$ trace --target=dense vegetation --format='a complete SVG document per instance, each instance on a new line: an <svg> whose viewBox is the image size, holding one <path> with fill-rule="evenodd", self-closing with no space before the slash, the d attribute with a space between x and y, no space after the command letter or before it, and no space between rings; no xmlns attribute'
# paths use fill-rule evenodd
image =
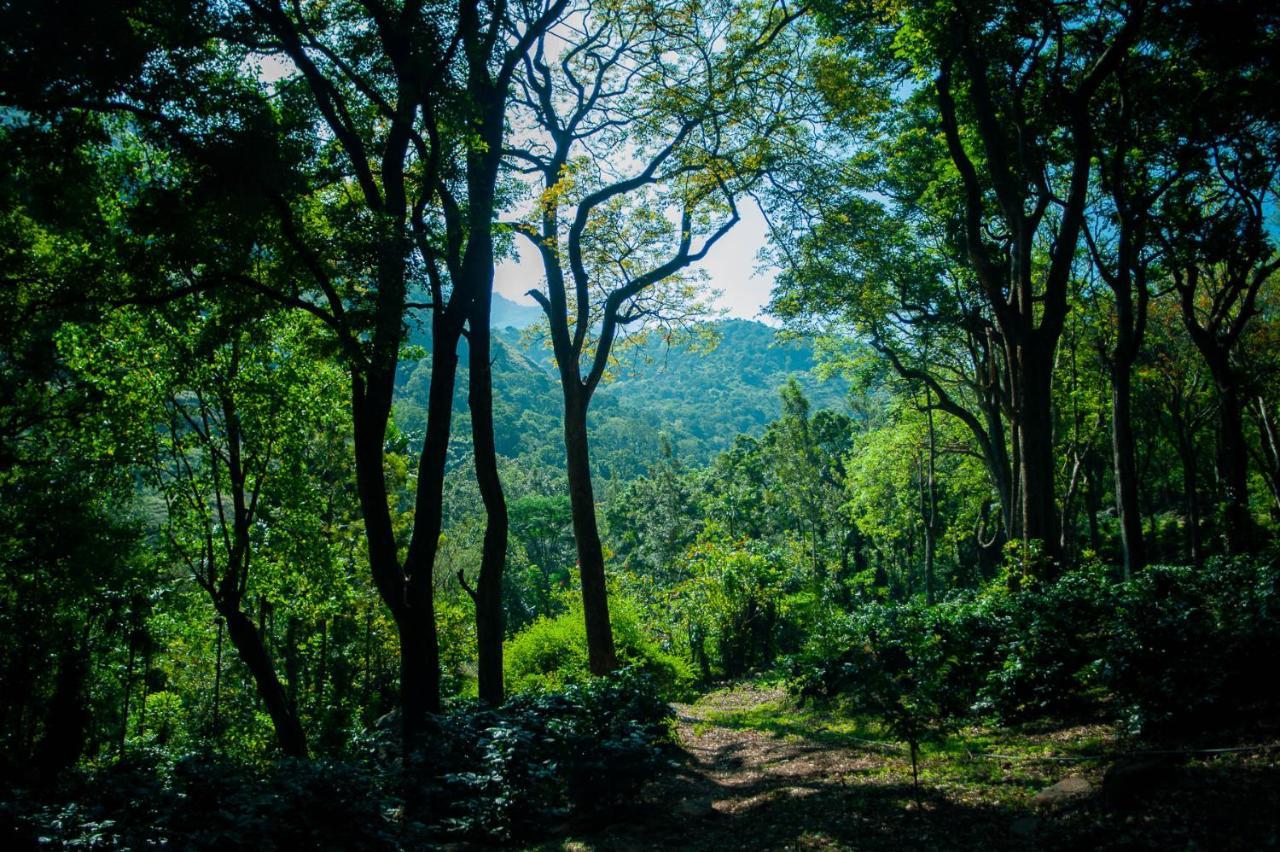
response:
<svg viewBox="0 0 1280 852"><path fill-rule="evenodd" d="M782 679L791 712L849 721L906 749L916 810L923 809L921 757L990 732L1103 725L1126 750L1186 754L1206 745L1265 750L1278 732L1280 640L1280 250L1275 215L1280 179L1280 17L1272 4L1235 0L1087 2L568 2L57 2L3 5L0 14L0 598L0 841L8 845L413 848L454 841L523 843L613 821L659 796L678 750L671 706L728 681ZM767 324L719 317L701 261L730 242L746 205L759 205L769 226L760 257L778 273ZM538 269L524 306L494 293L495 264L517 252Z"/></svg>

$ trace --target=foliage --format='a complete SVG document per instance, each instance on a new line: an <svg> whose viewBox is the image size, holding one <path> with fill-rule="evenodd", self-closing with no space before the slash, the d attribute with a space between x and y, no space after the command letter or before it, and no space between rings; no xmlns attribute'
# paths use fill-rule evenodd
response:
<svg viewBox="0 0 1280 852"><path fill-rule="evenodd" d="M362 760L281 761L261 766L207 753L175 755L159 751L136 751L131 759L65 777L57 790L12 790L0 802L0 836L19 846L54 844L69 848L138 848L167 844L183 848L317 848L374 849L413 848L451 838L494 841L532 834L569 815L587 815L625 803L664 761L662 748L669 741L670 711L648 678L632 670L561 691L520 696L499 712L466 703L439 717L437 745L407 777L399 766L379 762L373 755L386 750L376 737L367 742L376 747Z"/></svg>
<svg viewBox="0 0 1280 852"><path fill-rule="evenodd" d="M1007 581L999 581L977 602L971 617L980 623L992 644L984 656L995 661L977 695L977 708L1007 722L1048 716L1069 717L1087 709L1088 688L1096 684L1096 665L1113 616L1114 587L1107 571L1094 563L1068 573L1054 583L1034 586L1010 594Z"/></svg>
<svg viewBox="0 0 1280 852"><path fill-rule="evenodd" d="M707 681L716 678L739 678L752 671L769 667L779 655L796 649L818 600L807 575L810 566L801 547L772 550L727 541L714 529L704 534L689 550L680 565L685 578L659 597L659 606L667 609L670 622L680 638L679 645Z"/></svg>
<svg viewBox="0 0 1280 852"><path fill-rule="evenodd" d="M516 695L499 712L469 704L442 716L438 749L423 755L423 767L431 776L433 806L449 829L471 836L504 838L527 833L571 814L586 815L622 806L662 763L661 746L669 741L671 712L656 681L638 668L626 668L609 677L571 685L559 690L535 690Z"/></svg>
<svg viewBox="0 0 1280 852"><path fill-rule="evenodd" d="M1199 569L1186 566L1153 566L1117 589L1105 647L1103 680L1115 695L1122 724L1136 733L1201 730L1280 698L1275 679L1270 673L1280 651L1280 564L1266 559L1212 559Z"/></svg>
<svg viewBox="0 0 1280 852"><path fill-rule="evenodd" d="M580 685L590 681L585 630L581 604L574 595L561 615L540 617L506 644L505 659L507 684L513 693L553 690L569 685ZM613 595L610 604L610 616L620 662L646 675L664 695L679 697L691 687L693 673L686 662L661 648L647 632L639 607L623 595Z"/></svg>
<svg viewBox="0 0 1280 852"><path fill-rule="evenodd" d="M920 603L866 603L850 614L834 614L816 625L804 650L789 660L793 688L802 695L846 700L859 710L880 716L890 728L916 732L989 717L1001 722L1079 718L1104 708L1132 733L1159 734L1224 724L1236 714L1272 706L1279 696L1267 670L1280 644L1280 623L1276 610L1280 592L1280 568L1270 559L1213 559L1200 570L1182 566L1152 566L1129 580L1116 583L1100 565L1090 565L1066 574L1056 581L1013 593L999 580L977 595L954 598L929 608Z"/></svg>

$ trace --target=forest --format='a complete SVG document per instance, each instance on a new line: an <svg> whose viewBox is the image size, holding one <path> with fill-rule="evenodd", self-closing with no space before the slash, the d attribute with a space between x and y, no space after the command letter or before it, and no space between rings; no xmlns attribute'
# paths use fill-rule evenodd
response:
<svg viewBox="0 0 1280 852"><path fill-rule="evenodd" d="M6 0L0 4L0 571L0 845L7 849L1266 849L1280 842L1280 3L1256 0ZM748 284L768 283L766 303L744 308Z"/></svg>

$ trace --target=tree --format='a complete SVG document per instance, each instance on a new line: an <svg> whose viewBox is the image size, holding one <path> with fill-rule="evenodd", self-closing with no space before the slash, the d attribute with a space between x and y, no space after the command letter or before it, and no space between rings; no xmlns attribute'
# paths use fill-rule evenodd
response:
<svg viewBox="0 0 1280 852"><path fill-rule="evenodd" d="M318 316L334 334L350 366L357 480L372 573L384 603L392 613L401 641L401 696L406 742L417 742L426 729L426 716L439 708L439 647L435 630L432 572L442 524L442 491L451 424L458 341L469 326L471 339L473 434L477 472L491 520L476 596L482 696L493 704L501 702L501 574L506 542L505 512L493 454L488 328L494 245L492 228L508 83L521 56L564 9L564 2L499 5L487 11L468 1L456 6L409 2L397 9L363 3L308 8L250 0L215 15L215 31L242 56L273 55L292 72L278 84L295 130L310 129L315 146L279 173L262 175L256 187L276 214L281 250L299 274L278 281L242 280L237 283ZM426 430L419 463L414 527L402 560L390 513L383 451L406 317L415 308L430 311L432 367ZM411 301L415 286L430 296L426 304Z"/></svg>
<svg viewBox="0 0 1280 852"><path fill-rule="evenodd" d="M563 52L550 45L551 31L540 36L519 77L522 138L518 135L507 150L513 166L539 179L542 188L532 219L516 227L540 253L546 286L529 292L543 308L563 390L566 464L578 551L591 670L601 675L617 667L609 621L604 562L591 477L587 414L591 399L607 371L618 335L633 322L671 327L698 309L697 297L681 276L739 221L737 202L768 165L770 133L787 133L787 109L771 113L752 102L764 92L784 103L786 84L778 82L774 45L797 15L782 4L758 14L712 2L635 7L588 3L575 8L572 17L582 36ZM614 151L627 151L623 166Z"/></svg>
<svg viewBox="0 0 1280 852"><path fill-rule="evenodd" d="M1137 52L1127 58L1104 92L1101 105L1103 117L1097 140L1102 209L1094 212L1096 218L1083 226L1086 242L1098 272L1114 297L1114 339L1105 355L1111 388L1112 453L1116 505L1120 521L1124 572L1127 577L1144 566L1146 559L1140 512L1132 408L1134 366L1144 342L1151 291L1150 270L1155 258L1156 241L1150 218L1158 201L1181 177L1177 145L1170 140L1170 129L1153 108L1163 100L1154 94L1164 70Z"/></svg>
<svg viewBox="0 0 1280 852"><path fill-rule="evenodd" d="M1219 454L1227 551L1233 553L1249 553L1256 545L1248 497L1248 450L1244 430L1247 380L1237 365L1237 347L1255 311L1260 289L1280 267L1280 256L1265 229L1266 207L1275 196L1276 164L1260 149L1213 147L1201 178L1176 200L1177 243L1170 243L1170 265L1185 329L1208 367L1218 396Z"/></svg>
<svg viewBox="0 0 1280 852"><path fill-rule="evenodd" d="M894 79L933 80L906 86L908 97L926 91L963 199L957 235L991 320L1007 373L1008 410L1016 480L1016 534L1025 540L1041 540L1050 558L1040 570L1051 576L1060 544L1056 504L1051 379L1055 352L1066 316L1086 204L1093 153L1095 95L1134 43L1145 10L1143 1L1100 12L1064 3L1000 7L967 2L939 7L923 5L898 12L858 3L822 9L830 28L846 37L846 47L859 55L863 73Z"/></svg>

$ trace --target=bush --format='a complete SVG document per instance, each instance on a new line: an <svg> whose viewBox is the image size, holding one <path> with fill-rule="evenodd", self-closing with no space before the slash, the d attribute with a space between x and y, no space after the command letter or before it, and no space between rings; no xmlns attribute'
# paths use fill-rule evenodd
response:
<svg viewBox="0 0 1280 852"><path fill-rule="evenodd" d="M670 740L672 710L661 697L652 679L640 671L626 668L616 674L556 691L533 691L517 695L498 712L473 703L460 706L442 718L436 749L422 755L433 810L449 832L474 838L503 839L530 834L571 814L591 815L627 802L662 762L661 746Z"/></svg>
<svg viewBox="0 0 1280 852"><path fill-rule="evenodd" d="M724 540L718 530L708 529L686 556L684 570L689 576L661 598L676 623L683 627L680 645L705 681L720 677L733 679L773 664L779 655L798 651L813 613L821 609L819 595L806 585L807 560L801 565L792 549L785 547L764 554Z"/></svg>
<svg viewBox="0 0 1280 852"><path fill-rule="evenodd" d="M584 616L581 601L574 601L566 612L556 616L540 618L508 641L504 652L506 683L511 693L554 690L591 681L588 663ZM681 659L662 650L646 632L637 606L621 595L612 595L610 601L610 613L616 652L620 663L647 675L663 695L673 698L682 697L688 693L694 680L690 667Z"/></svg>
<svg viewBox="0 0 1280 852"><path fill-rule="evenodd" d="M834 615L817 625L803 651L790 661L794 688L805 696L840 697L887 720L896 710L874 690L887 691L882 679L906 677L898 703L924 700L910 697L911 689L926 697L937 687L946 697L937 702L937 717L987 716L1005 722L1078 715L1110 699L1120 720L1134 733L1176 732L1228 722L1237 709L1280 701L1280 685L1271 671L1280 655L1280 567L1267 560L1219 559L1200 567L1150 566L1123 584L1111 581L1102 566L1087 565L1050 584L1028 584L1015 594L1002 579L971 600L950 600L929 609L916 601L904 604L867 603L851 614Z"/></svg>
<svg viewBox="0 0 1280 852"><path fill-rule="evenodd" d="M438 717L438 733L406 774L398 760L381 760L388 750L372 736L365 761L286 761L260 766L207 755L191 755L165 762L159 753L140 749L126 761L68 775L59 790L7 791L0 798L0 838L8 849L44 845L93 848L360 849L426 848L454 838L488 843L533 835L568 816L597 814L629 801L664 761L663 748L670 738L672 712L648 677L638 671L625 671L560 691L519 695L498 712L469 701ZM398 739L398 732L388 731L381 736Z"/></svg>
<svg viewBox="0 0 1280 852"><path fill-rule="evenodd" d="M1274 702L1280 695L1273 667L1280 656L1280 568L1272 561L1241 559L1214 559L1200 567L1151 566L1121 586L1117 595L1113 625L1103 668L1105 681L1116 697L1123 722L1134 732L1174 732L1226 722L1238 711L1258 702Z"/></svg>
<svg viewBox="0 0 1280 852"><path fill-rule="evenodd" d="M918 794L917 756L920 744L939 738L965 718L969 709L962 682L966 677L955 640L959 634L948 626L960 610L954 607L930 607L915 601L896 605L873 604L864 606L844 621L837 647L845 649L833 658L812 647L795 661L792 685L803 695L840 696L853 710L877 717L892 735L909 745L914 779Z"/></svg>
<svg viewBox="0 0 1280 852"><path fill-rule="evenodd" d="M1009 593L1003 580L992 585L975 604L974 618L985 623L984 634L994 645L983 654L992 664L978 692L977 709L1007 723L1048 716L1069 717L1088 709L1088 689L1094 685L1099 660L1105 650L1107 625L1114 611L1114 587L1101 566L1087 565L1048 584L1033 584L1016 593Z"/></svg>

